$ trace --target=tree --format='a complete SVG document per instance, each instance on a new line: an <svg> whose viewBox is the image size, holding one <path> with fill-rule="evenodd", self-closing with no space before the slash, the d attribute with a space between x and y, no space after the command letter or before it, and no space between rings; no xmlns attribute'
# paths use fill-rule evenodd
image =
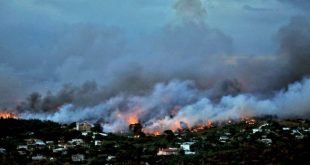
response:
<svg viewBox="0 0 310 165"><path fill-rule="evenodd" d="M136 135L140 135L144 134L142 131L142 125L139 123L135 123L137 124L131 124L129 125L129 129L136 137Z"/></svg>
<svg viewBox="0 0 310 165"><path fill-rule="evenodd" d="M98 133L102 132L103 129L100 123L97 123L93 125L95 126L91 128L91 131L96 132L100 132Z"/></svg>
<svg viewBox="0 0 310 165"><path fill-rule="evenodd" d="M165 136L167 141L172 142L170 141L174 140L175 136L172 130L165 130L164 133Z"/></svg>

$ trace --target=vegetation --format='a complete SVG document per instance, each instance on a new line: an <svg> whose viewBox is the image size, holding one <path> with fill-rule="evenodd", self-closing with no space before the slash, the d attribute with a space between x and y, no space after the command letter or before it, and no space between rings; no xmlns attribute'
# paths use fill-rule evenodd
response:
<svg viewBox="0 0 310 165"><path fill-rule="evenodd" d="M283 130L283 127L290 127L290 130L296 129L297 130L309 129L309 121L297 120L278 121L274 120L267 121L261 120L251 126L243 122L222 125L193 132L186 131L175 133L170 130L166 130L160 136L145 136L141 124L134 124L129 126L129 133L120 135L114 134L99 134L102 130L100 124L95 124L90 133L84 135L79 131L73 129L75 124L63 125L49 121L10 119L0 119L0 148L7 150L0 153L0 164L72 164L71 155L78 154L83 154L87 158L79 164L145 164L146 162L150 164L243 164L307 164L310 154L308 150L310 148L309 141L309 132L303 131L303 138L298 138L293 134ZM180 148L180 144L190 141L194 143L189 148L195 155L186 155L184 150L180 150L179 155L161 156L157 155L159 148L164 148L171 147ZM40 139L45 142L49 141L53 141L54 145L34 146L29 150L17 149L19 145L25 144L25 139ZM65 154L51 152L60 144L65 143L73 139L81 139L85 142L82 144L69 144ZM35 155L45 155L48 159L37 161L31 159ZM262 131L254 133L251 130L262 125L264 122L269 124L261 127ZM272 140L272 144L267 144L260 141L261 137ZM219 141L219 138L224 135L230 138L224 142ZM100 146L93 143L97 140L101 141ZM21 150L26 154L21 154Z"/></svg>

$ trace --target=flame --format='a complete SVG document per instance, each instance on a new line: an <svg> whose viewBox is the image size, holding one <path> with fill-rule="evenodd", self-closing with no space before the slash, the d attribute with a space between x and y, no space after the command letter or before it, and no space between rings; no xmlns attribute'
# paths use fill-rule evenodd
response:
<svg viewBox="0 0 310 165"><path fill-rule="evenodd" d="M155 131L154 134L155 136L159 136L161 133L159 131Z"/></svg>
<svg viewBox="0 0 310 165"><path fill-rule="evenodd" d="M13 114L15 113L9 112L0 112L0 118L7 119L12 118L13 119L17 119L17 115Z"/></svg>
<svg viewBox="0 0 310 165"><path fill-rule="evenodd" d="M134 115L129 115L131 116L128 116L127 122L130 124L135 124L139 123L138 117Z"/></svg>
<svg viewBox="0 0 310 165"><path fill-rule="evenodd" d="M243 118L242 116L240 120L243 122L244 122L249 125L254 125L256 122L257 121L253 118L247 116L243 116Z"/></svg>
<svg viewBox="0 0 310 165"><path fill-rule="evenodd" d="M214 124L212 120L208 120L207 123L198 125L192 128L191 131L196 132L206 129L208 129L214 127Z"/></svg>

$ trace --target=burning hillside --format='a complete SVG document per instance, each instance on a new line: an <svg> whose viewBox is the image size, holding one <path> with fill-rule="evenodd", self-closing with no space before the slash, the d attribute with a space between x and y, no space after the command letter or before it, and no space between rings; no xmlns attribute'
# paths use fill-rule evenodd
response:
<svg viewBox="0 0 310 165"><path fill-rule="evenodd" d="M219 101L211 99L209 90L198 90L191 81L173 81L167 84L163 83L157 84L151 92L145 95L135 96L126 96L122 95L111 98L95 106L82 107L72 104L66 104L60 107L59 111L53 112L37 113L25 112L20 114L22 118L35 118L43 120L50 120L63 123L67 123L79 121L102 122L104 131L111 132L121 132L128 131L128 125L138 123L143 124L144 132L151 134L157 134L166 130L176 131L182 129L190 129L195 130L210 127L217 122L225 122L239 120L243 121L250 125L256 122L250 116L271 115L275 115L281 118L292 117L308 118L310 105L310 79L306 79L300 82L297 82L288 86L287 90L282 90L267 98L262 99L252 94L241 94L233 96L231 95L223 96Z"/></svg>
<svg viewBox="0 0 310 165"><path fill-rule="evenodd" d="M17 119L18 118L17 115L11 112L0 112L0 118L7 119L12 119L10 118L14 119Z"/></svg>
<svg viewBox="0 0 310 165"><path fill-rule="evenodd" d="M167 17L162 19L156 13L156 19L125 19L120 26L113 27L113 21L105 25L101 19L91 19L86 15L72 16L71 12L59 19L48 19L52 23L28 28L27 25L36 25L35 19L25 19L21 21L10 21L15 19L9 19L7 23L22 22L26 25L8 26L2 37L7 45L0 46L0 54L5 56L0 64L0 107L15 107L14 103L19 102L15 110L21 118L48 120L63 123L86 121L93 123L100 122L105 132L121 132L128 131L128 125L142 123L145 133L158 134L166 130L175 131L185 129L197 130L210 127L215 123L243 120L252 125L256 121L243 116L275 115L281 118L310 118L310 29L309 12L297 17L290 14L291 18L270 20L274 16L270 5L277 9L282 5L270 4L262 11L260 6L254 8L245 3L239 7L235 5L219 5L216 9L216 3L205 3L200 0L176 0L154 8ZM258 21L255 34L253 28L241 29L249 26L249 18L247 14L235 14L242 25L232 20L231 24L221 23L229 28L218 26L212 27L208 21L207 6L212 8L210 16L227 7L231 6L235 9L255 11L265 12L273 15L261 14L259 19L255 14L251 20ZM34 11L36 19L41 11L62 11L61 3L51 10ZM165 20L161 22L133 22L127 25L128 20ZM15 13L13 4L1 5L10 12ZM41 9L41 3L35 3L31 10ZM104 17L115 21L118 14ZM58 14L54 17L42 14L45 18L59 18ZM78 19L71 25L65 24L73 21L66 18ZM275 41L271 43L269 36L275 36ZM151 15L144 13L131 18ZM92 15L98 16L102 7ZM211 20L221 21L222 13L219 17ZM145 3L141 3L141 7L150 8ZM24 12L17 12L16 19L24 18L17 15ZM37 90L27 97L25 93ZM19 31L20 27L26 27L22 29L27 35ZM235 15L229 12L228 19L229 19ZM33 39L20 36L36 36ZM244 21L237 17L245 15ZM266 24L265 19L275 24ZM7 34L18 34L15 38ZM128 15L137 13L127 11ZM139 11L134 4L134 11ZM138 28L142 33L135 33ZM5 118L13 115L4 114ZM24 88L20 91L10 90L17 89ZM19 9L27 9L27 5ZM154 12L144 9L140 11ZM86 17L88 20L78 20ZM281 11L287 13L286 8ZM64 10L60 15L68 12ZM54 27L48 31L47 27ZM26 33L35 28L33 32ZM39 27L43 30L36 31ZM101 6L97 4L92 7Z"/></svg>

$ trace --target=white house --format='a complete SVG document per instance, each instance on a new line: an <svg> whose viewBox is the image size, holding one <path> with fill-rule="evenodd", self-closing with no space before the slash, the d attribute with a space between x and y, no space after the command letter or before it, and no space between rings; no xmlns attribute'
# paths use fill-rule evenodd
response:
<svg viewBox="0 0 310 165"><path fill-rule="evenodd" d="M271 145L272 143L272 139L267 138L263 138L258 141L260 141L268 145Z"/></svg>
<svg viewBox="0 0 310 165"><path fill-rule="evenodd" d="M24 149L28 150L28 146L26 145L19 145L18 144L17 149Z"/></svg>
<svg viewBox="0 0 310 165"><path fill-rule="evenodd" d="M73 162L81 162L85 160L85 155L83 154L74 154L76 155L72 155L71 158Z"/></svg>
<svg viewBox="0 0 310 165"><path fill-rule="evenodd" d="M228 141L229 139L229 137L227 136L220 136L219 141L224 143Z"/></svg>
<svg viewBox="0 0 310 165"><path fill-rule="evenodd" d="M95 142L95 146L99 146L102 145L102 141L98 140L95 140L94 144Z"/></svg>
<svg viewBox="0 0 310 165"><path fill-rule="evenodd" d="M32 156L32 160L45 160L47 158L45 156L41 155L35 155L37 156Z"/></svg>
<svg viewBox="0 0 310 165"><path fill-rule="evenodd" d="M43 140L39 139L34 139L35 143L35 145L40 145L41 146L46 145Z"/></svg>
<svg viewBox="0 0 310 165"><path fill-rule="evenodd" d="M68 141L69 144L80 145L84 143L83 139L70 139L72 140Z"/></svg>
<svg viewBox="0 0 310 165"><path fill-rule="evenodd" d="M185 142L181 144L180 147L183 151L184 149L184 154L187 155L192 155L196 153L194 151L193 153L190 149L190 146L196 142Z"/></svg>
<svg viewBox="0 0 310 165"><path fill-rule="evenodd" d="M2 148L0 148L0 154L6 154L6 149Z"/></svg>
<svg viewBox="0 0 310 165"><path fill-rule="evenodd" d="M252 133L255 134L257 132L262 132L262 129L260 128L254 128L253 130L252 128Z"/></svg>
<svg viewBox="0 0 310 165"><path fill-rule="evenodd" d="M178 155L179 153L179 149L177 148L160 148L157 154L159 156L174 155Z"/></svg>

